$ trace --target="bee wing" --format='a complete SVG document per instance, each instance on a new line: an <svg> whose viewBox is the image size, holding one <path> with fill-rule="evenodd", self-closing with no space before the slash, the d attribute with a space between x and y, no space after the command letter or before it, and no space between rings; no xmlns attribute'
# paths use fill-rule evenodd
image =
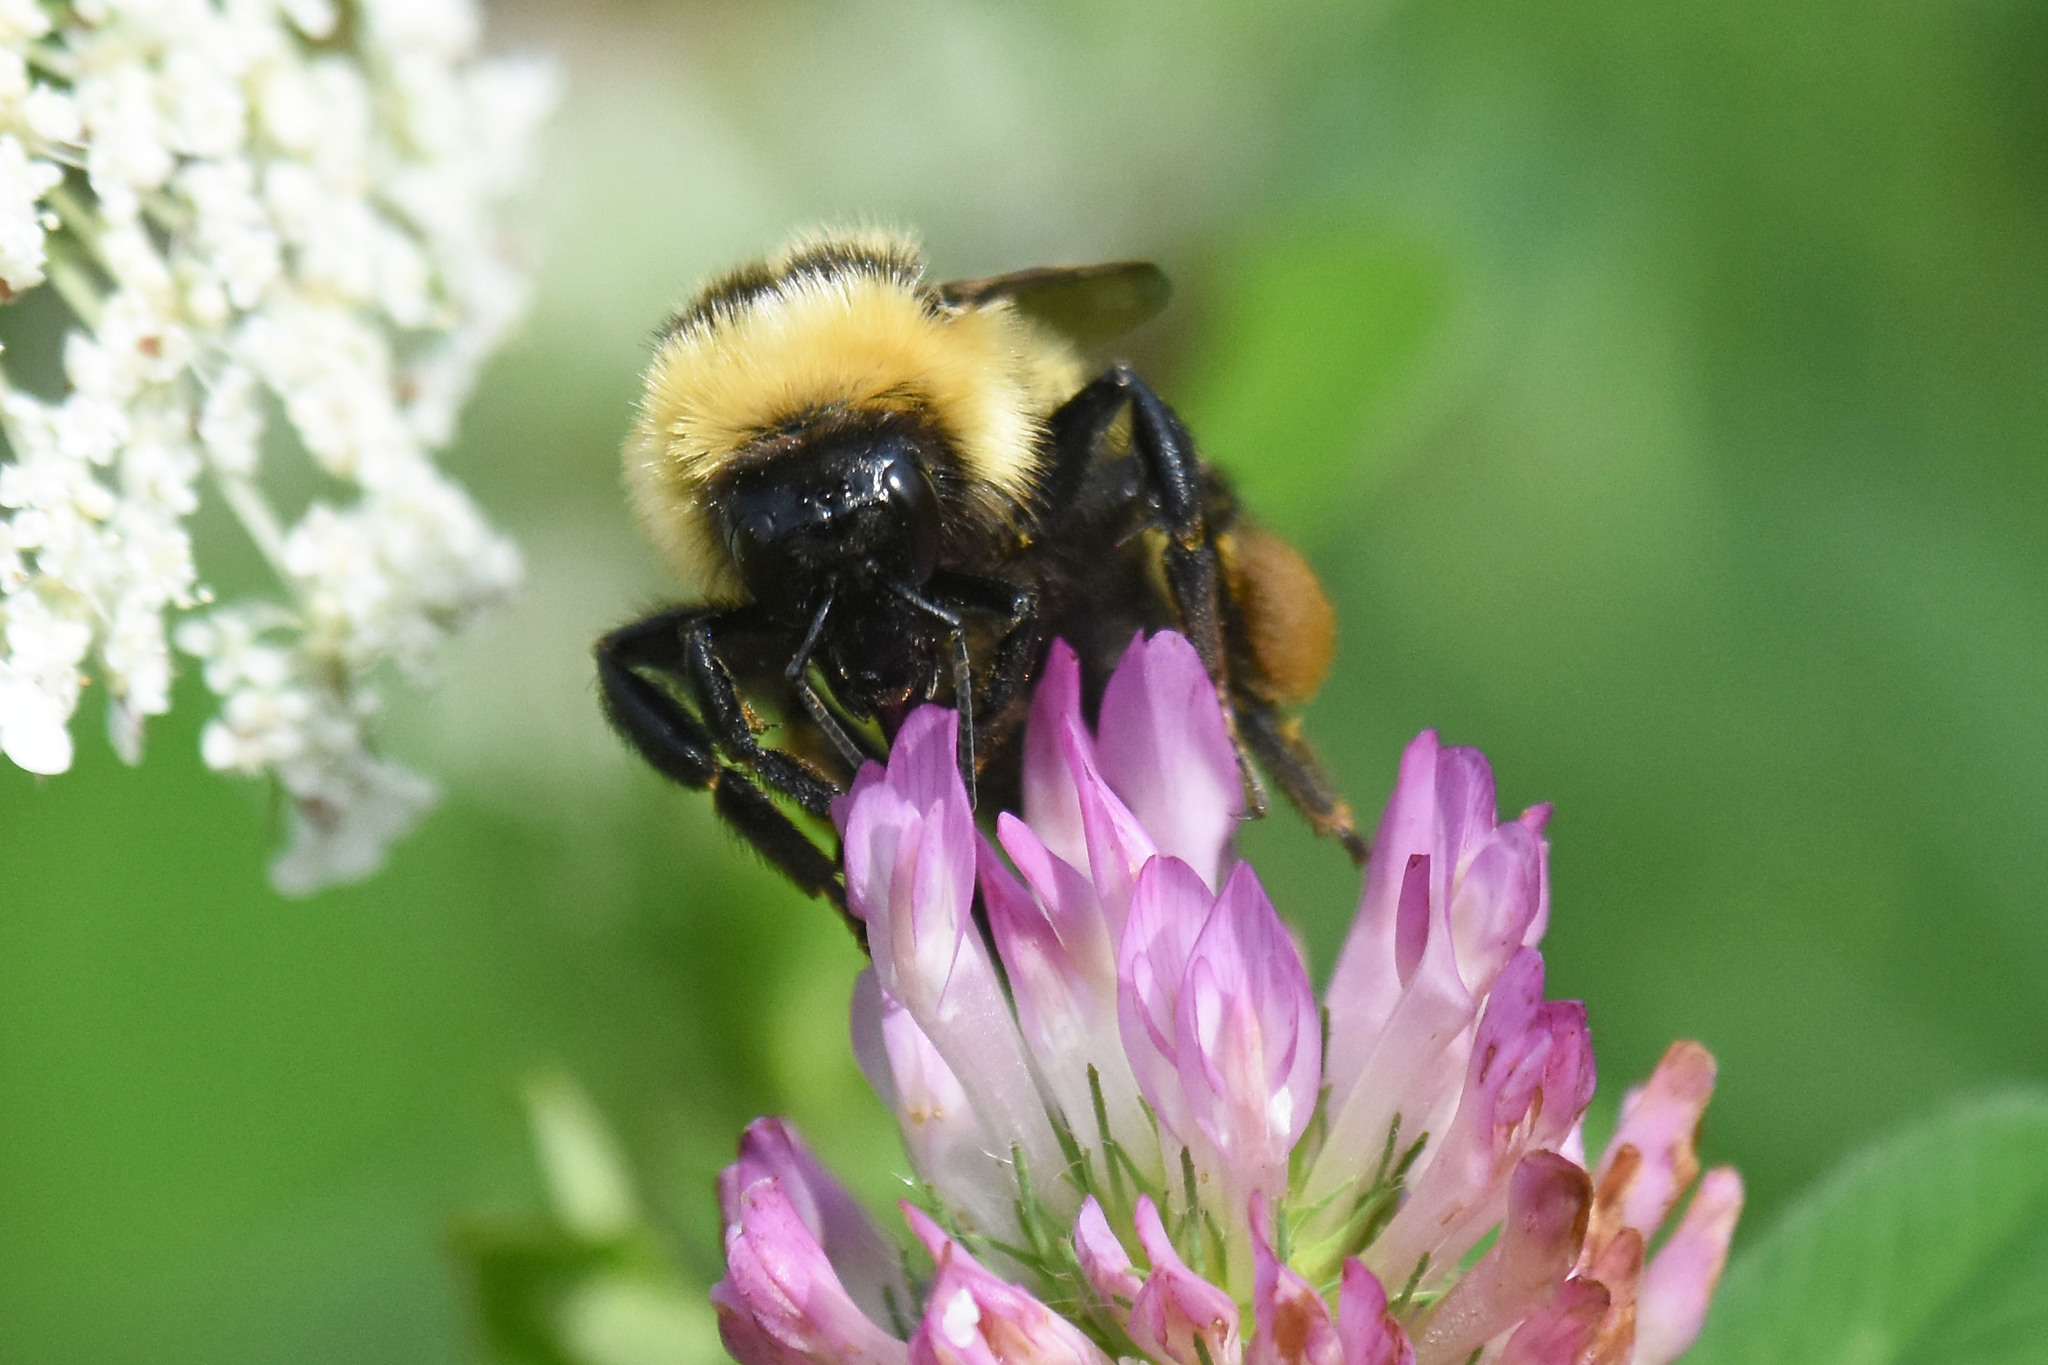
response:
<svg viewBox="0 0 2048 1365"><path fill-rule="evenodd" d="M1085 266L1039 267L991 277L942 283L937 287L941 298L950 305L968 308L1007 298L1020 312L1087 348L1099 346L1134 329L1163 310L1171 292L1165 273L1148 261L1125 261Z"/></svg>

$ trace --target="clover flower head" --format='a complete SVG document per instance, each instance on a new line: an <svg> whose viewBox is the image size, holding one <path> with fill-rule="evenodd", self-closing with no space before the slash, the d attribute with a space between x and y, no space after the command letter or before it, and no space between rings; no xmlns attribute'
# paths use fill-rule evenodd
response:
<svg viewBox="0 0 2048 1365"><path fill-rule="evenodd" d="M854 1046L872 1083L897 1115L921 1194L903 1213L931 1269L915 1269L778 1120L757 1122L721 1182L728 1271L713 1293L727 1346L742 1365L1102 1365L1111 1358L1197 1365L1663 1365L1682 1354L1700 1330L1743 1196L1733 1170L1700 1173L1692 1142L1715 1077L1705 1049L1680 1042L1624 1105L1607 1150L1589 1166L1580 1130L1595 1074L1583 1006L1546 999L1539 943L1549 916L1544 807L1501 821L1486 760L1425 733L1408 746L1374 846L1357 915L1320 1008L1296 941L1230 840L1242 801L1235 759L1213 689L1190 644L1172 633L1136 640L1107 685L1094 729L1085 723L1076 657L1056 645L1028 718L1022 812L998 815L992 841L978 831L955 762L955 714L927 707L902 726L885 769L871 764L839 805L850 907L865 921L873 962L854 992ZM1654 1254L1645 1253L1691 1189L1689 1206Z"/></svg>
<svg viewBox="0 0 2048 1365"><path fill-rule="evenodd" d="M430 784L373 754L368 737L389 665L422 677L441 642L517 583L518 555L434 461L483 362L523 308L522 248L503 220L530 167L536 131L552 100L552 74L537 63L477 59L478 22L470 0L86 0L59 6L0 0L0 305L34 289L54 291L75 324L63 342L64 392L40 395L0 372L0 753L34 773L64 772L74 758L70 721L88 682L104 688L113 747L137 762L147 719L170 708L174 646L197 659L222 708L201 742L210 767L273 777L289 797L293 831L272 878L293 892L365 874L432 802ZM264 597L216 606L196 563L188 519L212 498L238 518L275 580ZM312 496L286 511L274 490L318 484Z"/></svg>

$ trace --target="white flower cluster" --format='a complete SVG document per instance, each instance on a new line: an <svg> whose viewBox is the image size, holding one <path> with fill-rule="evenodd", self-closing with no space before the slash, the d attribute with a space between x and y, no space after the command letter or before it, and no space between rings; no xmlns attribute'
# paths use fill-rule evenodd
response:
<svg viewBox="0 0 2048 1365"><path fill-rule="evenodd" d="M0 305L34 288L54 289L77 324L63 341L64 394L39 397L0 373L0 751L25 770L55 774L72 763L71 717L88 682L104 688L113 746L131 763L139 757L145 719L170 707L171 641L197 659L223 707L204 732L203 759L217 770L273 775L289 798L293 827L272 879L294 893L367 874L434 799L427 781L376 757L366 740L386 663L417 679L441 641L517 582L517 554L434 462L482 365L523 307L524 277L505 220L554 94L542 64L477 59L478 21L470 0L0 0ZM203 497L221 499L248 532L279 581L275 599L214 606L198 578L187 523ZM311 483L321 491L287 513L268 490Z"/></svg>

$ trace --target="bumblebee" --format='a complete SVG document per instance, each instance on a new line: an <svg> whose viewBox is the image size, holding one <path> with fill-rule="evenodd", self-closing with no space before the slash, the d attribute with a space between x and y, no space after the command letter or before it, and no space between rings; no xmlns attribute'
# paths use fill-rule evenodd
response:
<svg viewBox="0 0 2048 1365"><path fill-rule="evenodd" d="M1261 768L1315 827L1364 857L1356 823L1290 714L1320 686L1335 653L1335 615L1299 552L1241 515L1227 479L1201 460L1180 418L1124 364L1090 373L1083 354L1159 312L1169 291L1163 273L1146 262L1040 269L969 282L927 283L919 245L900 234L860 232L803 236L777 255L712 278L662 330L624 457L626 482L642 525L678 577L700 588L701 601L660 611L604 636L595 651L609 721L665 776L713 792L716 812L799 888L845 906L835 855L828 851L829 808L863 762L879 758L912 707L934 701L960 710L961 771L981 801L1016 807L1027 693L1056 637L1078 651L1090 707L1134 632L1173 627L1192 641L1223 701L1255 814L1265 810Z"/></svg>

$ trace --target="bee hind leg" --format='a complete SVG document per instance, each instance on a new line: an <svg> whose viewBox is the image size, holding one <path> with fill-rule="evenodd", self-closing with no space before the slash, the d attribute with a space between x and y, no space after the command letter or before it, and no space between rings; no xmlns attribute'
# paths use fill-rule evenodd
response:
<svg viewBox="0 0 2048 1365"><path fill-rule="evenodd" d="M606 713L612 724L660 773L683 785L712 791L716 813L744 840L802 891L827 898L845 915L845 895L836 859L818 846L763 790L764 784L812 813L824 815L838 787L796 757L758 744L752 731L756 722L710 640L708 623L721 613L714 609L686 608L649 617L604 636L594 649ZM864 944L864 924L847 915L848 925ZM676 696L679 690L699 708L696 715ZM740 768L742 762L752 769L760 784ZM675 691L654 681L656 677L674 685Z"/></svg>
<svg viewBox="0 0 2048 1365"><path fill-rule="evenodd" d="M1363 864L1370 852L1370 842L1358 829L1354 814L1303 734L1298 718L1284 713L1265 699L1238 694L1239 732L1247 746L1293 805L1303 814L1317 834L1335 838L1356 863Z"/></svg>

